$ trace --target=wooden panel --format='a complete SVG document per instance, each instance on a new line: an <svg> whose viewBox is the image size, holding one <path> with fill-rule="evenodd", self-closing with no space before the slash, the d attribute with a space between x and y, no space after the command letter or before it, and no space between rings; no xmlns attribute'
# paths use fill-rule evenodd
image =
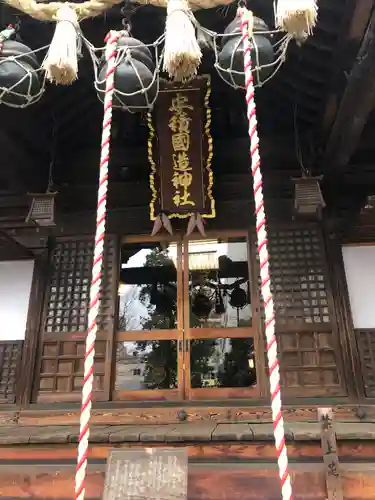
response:
<svg viewBox="0 0 375 500"><path fill-rule="evenodd" d="M131 407L117 408L110 405L102 409L93 408L92 413L91 425L124 425L128 424L145 425L171 424L184 422L213 422L217 423L238 422L247 422L252 423L271 422L272 416L270 405L249 407L239 406L233 406L233 402L228 402L229 406L218 407L212 406L191 406L163 407L151 403L149 407L140 408L135 405ZM19 416L19 425L24 426L63 425L75 425L79 420L79 410L65 409L58 410L49 408L44 410L34 408L29 410L22 410ZM339 406L334 408L335 421L359 423L359 414L364 422L375 422L375 407ZM284 406L283 410L284 420L292 422L317 422L317 407L298 406Z"/></svg>
<svg viewBox="0 0 375 500"><path fill-rule="evenodd" d="M278 335L281 371L281 381L287 395L295 397L314 397L345 394L341 380L341 356L337 346L337 334L334 328L334 314L329 285L324 244L319 226L313 224L302 227L296 223L289 226L281 227L269 226L269 243L271 282L274 295L276 322L276 331Z"/></svg>
<svg viewBox="0 0 375 500"><path fill-rule="evenodd" d="M277 468L271 465L258 464L250 465L228 464L215 465L209 464L195 465L189 466L189 475L188 496L189 500L265 500L280 500L280 489ZM0 498L27 498L37 500L44 498L52 500L70 500L74 495L74 466L39 465L18 467L15 471L14 466L0 466ZM318 464L293 465L291 473L295 498L302 500L326 500L326 490L323 472ZM375 470L366 464L360 471L345 465L343 472L343 483L346 500L372 500L375 486ZM86 498L92 500L99 500L103 491L104 481L104 465L90 465L86 483ZM216 480L220 474L220 481Z"/></svg>
<svg viewBox="0 0 375 500"><path fill-rule="evenodd" d="M279 342L282 385L289 389L288 393L298 397L309 396L321 396L327 394L338 394L342 393L337 365L337 358L332 340L332 332L321 333L313 332L294 332L290 333L284 332L279 335Z"/></svg>
<svg viewBox="0 0 375 500"><path fill-rule="evenodd" d="M66 401L75 401L79 399L83 381L85 346L85 336L87 328L92 261L93 257L93 238L84 238L63 238L57 240L50 259L50 278L45 299L44 330L42 332L42 342L39 355L39 373L37 389L37 402ZM105 243L105 252L101 296L101 306L98 321L99 330L96 345L94 390L97 394L94 399L109 399L109 393L111 370L110 364L116 291L114 285L117 281L117 262L116 239L108 236Z"/></svg>
<svg viewBox="0 0 375 500"><path fill-rule="evenodd" d="M12 342L6 341L0 341L0 403L14 403L16 395L16 383L21 361L21 356L23 345L23 341L16 341Z"/></svg>
<svg viewBox="0 0 375 500"><path fill-rule="evenodd" d="M375 397L375 329L364 329L362 330L355 330L355 333L357 341L360 358L360 367L365 389L365 395L368 397Z"/></svg>
<svg viewBox="0 0 375 500"><path fill-rule="evenodd" d="M205 465L198 466L194 465L189 467L188 488L188 500L238 500L246 498L248 500L277 500L281 497L277 470L271 466L252 467L230 464L224 464L219 466ZM25 467L15 470L10 467L0 467L0 496L15 499L19 498L59 500L71 499L74 495L74 468L70 466L43 466ZM298 469L293 473L296 497L302 500L325 500L325 492L324 477L318 466L304 466L303 470ZM93 465L89 468L86 483L86 498L92 500L100 500L104 485L104 466ZM220 481L216 480L220 473ZM308 483L310 488L305 488Z"/></svg>
<svg viewBox="0 0 375 500"><path fill-rule="evenodd" d="M53 392L64 393L80 392L82 389L84 365L85 342L66 341L44 342L41 357L40 379L39 386L39 401L43 400L43 393ZM105 341L96 341L96 348L94 384L94 390L104 390L106 343Z"/></svg>
<svg viewBox="0 0 375 500"><path fill-rule="evenodd" d="M243 442L239 444L227 443L207 444L173 443L173 447L186 447L190 459L202 459L214 462L232 461L243 462L258 461L271 462L278 457L273 442ZM2 461L22 461L47 462L51 460L76 460L77 448L76 444L43 445L32 445L0 446L0 453ZM338 443L338 456L346 460L350 458L353 462L371 461L374 455L375 446L374 442L366 442L356 443L347 441ZM302 458L304 461L308 460L323 463L321 444L317 442L298 442L288 443L288 456L292 463ZM146 443L116 443L114 444L98 444L89 446L88 455L89 460L106 460L111 449L144 447ZM152 447L165 447L166 443L152 443Z"/></svg>

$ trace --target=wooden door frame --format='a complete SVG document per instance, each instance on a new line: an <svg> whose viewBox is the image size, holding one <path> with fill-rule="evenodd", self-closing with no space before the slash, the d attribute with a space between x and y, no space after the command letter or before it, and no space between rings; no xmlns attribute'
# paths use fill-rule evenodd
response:
<svg viewBox="0 0 375 500"><path fill-rule="evenodd" d="M132 331L121 331L117 329L117 322L115 327L114 350L114 354L112 359L113 371L113 381L112 400L119 401L155 401L182 400L184 396L184 378L185 380L183 365L183 323L182 300L182 244L180 235L173 236L164 234L159 236L135 235L125 236L121 237L121 244L142 243L161 243L166 242L175 243L177 247L177 257L176 261L177 273L177 328L168 330ZM123 341L135 341L139 340L175 340L177 351L177 375L178 387L174 389L115 390L116 343Z"/></svg>
<svg viewBox="0 0 375 500"><path fill-rule="evenodd" d="M205 236L195 234L183 237L183 291L184 313L184 354L185 358L184 363L185 368L184 373L186 378L185 389L186 400L212 399L212 400L228 398L239 399L256 397L260 397L263 392L263 376L258 375L264 371L264 358L263 353L264 349L260 342L259 335L258 305L259 301L256 285L256 278L254 272L254 255L251 249L252 238L248 231L213 231L207 232ZM246 239L247 249L247 258L249 282L249 287L251 295L252 324L250 327L228 328L215 328L191 329L189 325L190 315L189 288L189 257L188 246L190 241L194 241L214 239L219 239L220 237L225 238L242 237ZM254 345L257 382L255 387L243 388L202 388L192 389L190 385L190 341L197 339L228 338L249 338L253 339Z"/></svg>

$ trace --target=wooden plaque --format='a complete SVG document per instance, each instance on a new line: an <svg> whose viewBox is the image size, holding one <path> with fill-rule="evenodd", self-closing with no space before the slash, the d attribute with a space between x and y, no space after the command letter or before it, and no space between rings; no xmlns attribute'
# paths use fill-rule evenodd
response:
<svg viewBox="0 0 375 500"><path fill-rule="evenodd" d="M103 500L187 500L187 480L188 458L186 449L152 448L144 448L146 449L112 450L108 459Z"/></svg>
<svg viewBox="0 0 375 500"><path fill-rule="evenodd" d="M160 213L165 213L170 218L187 218L194 214L198 213L204 218L215 218L215 204L212 192L213 184L213 172L211 166L213 151L212 139L210 131L211 119L211 111L209 106L210 88L210 76L202 76L186 84L178 84L170 82L161 81L159 94L152 113L148 114L149 136L150 187L152 194L150 205L150 219L154 221Z"/></svg>

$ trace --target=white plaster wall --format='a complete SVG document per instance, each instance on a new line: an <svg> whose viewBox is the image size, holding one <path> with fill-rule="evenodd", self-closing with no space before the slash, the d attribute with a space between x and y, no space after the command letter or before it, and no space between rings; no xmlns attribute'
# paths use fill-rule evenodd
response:
<svg viewBox="0 0 375 500"><path fill-rule="evenodd" d="M0 341L15 340L23 340L25 337L25 332L29 303L34 264L34 260L24 260L20 261L10 261L0 262Z"/></svg>
<svg viewBox="0 0 375 500"><path fill-rule="evenodd" d="M343 246L342 250L348 289L352 315L355 329L375 328L375 245L367 246Z"/></svg>

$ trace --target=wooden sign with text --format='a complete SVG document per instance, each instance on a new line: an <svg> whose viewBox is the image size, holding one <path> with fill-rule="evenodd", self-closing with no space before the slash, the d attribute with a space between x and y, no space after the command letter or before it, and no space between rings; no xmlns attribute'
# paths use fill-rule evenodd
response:
<svg viewBox="0 0 375 500"><path fill-rule="evenodd" d="M112 450L108 460L104 491L103 500L187 500L187 479L188 461L187 450L183 448L178 449L158 448L146 448L144 449L130 449Z"/></svg>
<svg viewBox="0 0 375 500"><path fill-rule="evenodd" d="M177 86L175 83L161 82L159 94L153 112L149 114L149 160L151 169L150 184L152 195L150 206L150 219L154 221L159 214L164 213L171 217L185 218L199 212L203 218L215 218L215 205L212 193L213 177L211 166L212 154L212 139L210 134L211 116L211 111L209 107L210 85L210 77L200 77L189 84Z"/></svg>
<svg viewBox="0 0 375 500"><path fill-rule="evenodd" d="M318 408L318 416L321 433L321 443L326 476L327 500L344 500L342 484L340 473L340 467L337 450L335 430L334 431L333 412L331 408Z"/></svg>

